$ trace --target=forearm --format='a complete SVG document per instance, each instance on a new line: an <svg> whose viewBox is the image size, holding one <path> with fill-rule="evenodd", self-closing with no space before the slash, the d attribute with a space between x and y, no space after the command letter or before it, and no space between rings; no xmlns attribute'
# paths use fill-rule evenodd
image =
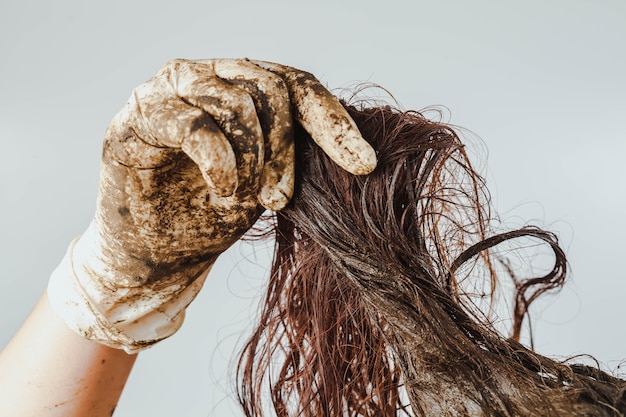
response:
<svg viewBox="0 0 626 417"><path fill-rule="evenodd" d="M0 355L0 415L7 415L19 417L44 416L48 417L59 416L69 417L90 415L90 417L111 416L136 358L136 355L129 355L121 350L111 348L85 339L70 330L52 309L45 293L24 324Z"/></svg>

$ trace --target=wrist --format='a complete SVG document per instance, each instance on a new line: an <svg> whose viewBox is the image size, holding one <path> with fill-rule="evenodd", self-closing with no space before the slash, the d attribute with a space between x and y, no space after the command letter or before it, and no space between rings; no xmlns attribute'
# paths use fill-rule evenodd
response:
<svg viewBox="0 0 626 417"><path fill-rule="evenodd" d="M194 276L189 275L183 276L179 272L169 279L154 282L142 285L133 280L130 276L108 265L92 223L82 237L73 241L62 261L52 274L48 286L48 293L52 307L72 330L90 340L131 353L140 351L174 334L182 324L184 317L184 310L200 291L212 263L203 265L201 272L194 268Z"/></svg>

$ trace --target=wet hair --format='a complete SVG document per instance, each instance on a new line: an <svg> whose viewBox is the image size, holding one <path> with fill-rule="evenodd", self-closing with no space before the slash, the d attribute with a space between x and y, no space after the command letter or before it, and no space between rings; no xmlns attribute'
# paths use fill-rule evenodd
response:
<svg viewBox="0 0 626 417"><path fill-rule="evenodd" d="M626 382L591 366L558 361L542 356L518 342L529 305L541 294L562 287L568 266L555 234L530 226L508 231L495 230L485 182L472 166L467 150L454 128L413 111L402 111L386 106L346 106L367 141L377 150L379 162L374 173L356 177L335 166L302 129L297 131L297 175L295 196L286 209L274 215L275 254L259 321L241 355L237 372L238 398L247 416L265 416L270 407L277 416L561 416L565 415L614 416L626 413ZM521 279L516 267L495 248L519 240L540 243L552 252L553 263L541 276ZM498 289L510 278L513 285L512 333L508 337L498 330L492 307Z"/></svg>

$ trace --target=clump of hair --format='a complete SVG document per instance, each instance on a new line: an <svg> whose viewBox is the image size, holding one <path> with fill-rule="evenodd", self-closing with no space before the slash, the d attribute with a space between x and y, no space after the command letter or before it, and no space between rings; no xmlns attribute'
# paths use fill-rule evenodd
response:
<svg viewBox="0 0 626 417"><path fill-rule="evenodd" d="M364 136L378 152L378 168L367 176L353 176L335 165L301 129L296 133L297 175L295 194L290 204L272 219L277 248L258 324L241 355L238 370L238 397L247 416L261 417L269 407L278 416L561 416L565 415L618 416L626 412L626 382L592 367L562 363L537 354L518 342L522 324L530 304L543 293L563 286L568 262L554 234L532 226L497 234L493 229L488 195L483 178L472 167L465 148L453 127L428 119L418 112L403 112L387 106L346 107ZM540 277L520 279L509 264L494 255L495 246L521 238L531 239L546 245L554 255L554 266ZM503 336L495 327L487 307L506 274L515 278L512 337ZM508 274L500 273L502 261Z"/></svg>

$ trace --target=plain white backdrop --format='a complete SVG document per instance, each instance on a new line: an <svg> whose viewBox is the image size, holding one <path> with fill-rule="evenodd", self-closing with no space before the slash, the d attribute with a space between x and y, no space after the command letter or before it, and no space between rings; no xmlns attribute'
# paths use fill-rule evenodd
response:
<svg viewBox="0 0 626 417"><path fill-rule="evenodd" d="M248 57L280 62L311 71L332 89L365 80L385 86L405 108L418 109L435 104L449 108L449 121L478 134L489 154L484 164L495 207L514 226L528 220L558 233L569 257L572 273L563 292L538 304L532 313L536 349L543 354L560 357L591 353L608 369L617 370L626 355L626 275L623 266L626 253L626 3L621 0L437 1L190 1L0 1L0 346L4 346L32 308L70 241L86 227L94 211L102 135L109 121L125 101L134 87L153 75L166 60L174 58ZM229 373L237 346L251 326L270 258L266 247L241 245L224 254L212 272L202 293L189 309L185 325L175 336L140 355L115 416L240 416L233 398Z"/></svg>

